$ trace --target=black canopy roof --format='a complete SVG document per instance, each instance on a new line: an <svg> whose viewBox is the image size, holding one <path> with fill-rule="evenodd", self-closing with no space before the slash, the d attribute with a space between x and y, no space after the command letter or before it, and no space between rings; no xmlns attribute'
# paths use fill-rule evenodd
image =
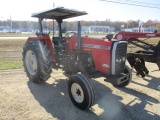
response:
<svg viewBox="0 0 160 120"><path fill-rule="evenodd" d="M38 13L36 13L32 14L32 17L42 18L51 19L65 19L79 16L87 14L87 12L83 11L79 11L72 9L68 9L63 7L60 7L56 8L49 10Z"/></svg>

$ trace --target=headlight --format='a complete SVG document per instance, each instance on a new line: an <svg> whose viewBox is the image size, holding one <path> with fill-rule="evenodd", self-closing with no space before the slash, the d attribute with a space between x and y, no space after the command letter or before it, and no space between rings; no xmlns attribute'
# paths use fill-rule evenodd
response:
<svg viewBox="0 0 160 120"><path fill-rule="evenodd" d="M116 63L126 62L125 61L125 57L121 57L123 58L118 58L116 59Z"/></svg>

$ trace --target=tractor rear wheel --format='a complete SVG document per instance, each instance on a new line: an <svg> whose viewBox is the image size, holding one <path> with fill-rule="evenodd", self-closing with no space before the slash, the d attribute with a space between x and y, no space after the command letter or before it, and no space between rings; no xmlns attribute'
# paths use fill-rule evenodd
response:
<svg viewBox="0 0 160 120"><path fill-rule="evenodd" d="M35 83L41 83L49 79L50 75L52 71L52 59L50 53L50 51L47 46L43 41L36 40L32 40L26 43L25 44L23 50L23 63L25 71L30 80L31 81Z"/></svg>
<svg viewBox="0 0 160 120"><path fill-rule="evenodd" d="M132 78L132 72L130 68L126 65L125 68L124 73L127 75L126 80L127 81L123 82L122 83L117 85L117 84L113 86L120 87L125 87L126 86L131 82Z"/></svg>
<svg viewBox="0 0 160 120"><path fill-rule="evenodd" d="M84 75L80 74L75 74L77 75L73 75L69 78L68 87L68 91L70 98L74 105L78 107L79 109L83 110L88 109L93 105L94 101L94 91L93 87L89 78Z"/></svg>

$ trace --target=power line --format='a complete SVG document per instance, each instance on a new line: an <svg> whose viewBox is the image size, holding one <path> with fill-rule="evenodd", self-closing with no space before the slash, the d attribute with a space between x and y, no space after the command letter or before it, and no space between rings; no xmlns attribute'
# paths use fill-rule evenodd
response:
<svg viewBox="0 0 160 120"><path fill-rule="evenodd" d="M155 8L160 9L160 7L153 6L145 5L136 4L132 3L120 2L116 1L104 0L99 0L102 1L108 2L112 3L123 4L135 6L146 7L151 8ZM138 1L137 0L137 2L138 2Z"/></svg>
<svg viewBox="0 0 160 120"><path fill-rule="evenodd" d="M121 2L117 1L103 0L99 0L102 1L114 3L123 4L135 6L145 7L154 8L160 9L160 6L149 6L152 4L153 5L157 5L155 4L149 3L136 1L131 0L127 0L127 3L126 1L125 3L126 0L124 1L119 1ZM151 4L149 5L143 5L145 4ZM139 2L137 3L135 5L135 2ZM160 5L160 4L156 4L159 5ZM139 4L140 3L142 4Z"/></svg>
<svg viewBox="0 0 160 120"><path fill-rule="evenodd" d="M160 4L149 3L147 2L143 2L131 0L123 0L123 1L132 3L136 3L137 5L137 3L142 5L146 4L144 5L150 5L159 6Z"/></svg>

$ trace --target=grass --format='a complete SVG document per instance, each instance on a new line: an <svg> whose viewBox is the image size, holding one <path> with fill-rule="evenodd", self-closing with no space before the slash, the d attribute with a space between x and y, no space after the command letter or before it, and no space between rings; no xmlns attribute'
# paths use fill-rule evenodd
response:
<svg viewBox="0 0 160 120"><path fill-rule="evenodd" d="M0 51L11 51L9 50L13 51L11 50L16 51L20 51L20 52L0 52L0 70L15 69L21 69L23 68L22 59L21 61L22 57L11 59L13 58L7 58L5 57L16 56L22 56L22 52L21 52L23 50L23 46L26 40L24 39L17 39L15 40L0 40Z"/></svg>
<svg viewBox="0 0 160 120"><path fill-rule="evenodd" d="M19 58L17 59L10 59L4 60L0 60L0 70L14 69L22 69L23 68L23 64L21 59Z"/></svg>
<svg viewBox="0 0 160 120"><path fill-rule="evenodd" d="M34 33L0 33L0 37L25 37L36 36Z"/></svg>
<svg viewBox="0 0 160 120"><path fill-rule="evenodd" d="M147 39L145 40L146 39L139 39L143 41L143 40L145 41L144 42L152 44L158 44L158 43L160 40L160 38L151 38Z"/></svg>
<svg viewBox="0 0 160 120"><path fill-rule="evenodd" d="M160 38L152 38L148 39L144 40L146 39L139 39L145 42L153 45L157 45L160 40ZM131 44L129 44L128 47L128 52L135 52L139 50L142 50L142 48L136 46ZM132 45L132 50L131 48ZM140 45L142 45L141 43Z"/></svg>
<svg viewBox="0 0 160 120"><path fill-rule="evenodd" d="M36 36L34 33L1 33L0 31L0 37L30 37L33 36L31 37ZM104 37L105 35L106 34L92 33L83 33L82 36L87 36L85 35L92 36L100 36ZM53 35L52 33L50 33L50 37L53 37ZM57 33L53 34L56 36L58 36L58 34ZM65 34L67 33L63 33L63 37Z"/></svg>

